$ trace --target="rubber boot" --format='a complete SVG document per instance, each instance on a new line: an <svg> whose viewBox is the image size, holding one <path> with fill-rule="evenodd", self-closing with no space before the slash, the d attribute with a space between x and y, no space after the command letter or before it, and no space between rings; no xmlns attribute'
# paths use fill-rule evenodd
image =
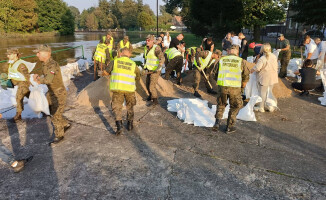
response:
<svg viewBox="0 0 326 200"><path fill-rule="evenodd" d="M158 105L158 99L157 98L153 98L153 103L154 107L156 105Z"/></svg>
<svg viewBox="0 0 326 200"><path fill-rule="evenodd" d="M213 125L212 130L216 132L217 131L219 130L220 123L219 119L216 119L214 126Z"/></svg>
<svg viewBox="0 0 326 200"><path fill-rule="evenodd" d="M120 135L122 132L122 120L118 120L120 121L116 121L117 131L115 133L116 135Z"/></svg>
<svg viewBox="0 0 326 200"><path fill-rule="evenodd" d="M128 121L127 126L128 131L131 131L133 128L133 120L129 120L131 121Z"/></svg>

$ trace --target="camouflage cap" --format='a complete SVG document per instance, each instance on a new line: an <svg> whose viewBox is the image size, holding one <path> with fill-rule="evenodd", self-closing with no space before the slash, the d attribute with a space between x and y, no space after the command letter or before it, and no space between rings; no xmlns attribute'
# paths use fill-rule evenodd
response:
<svg viewBox="0 0 326 200"><path fill-rule="evenodd" d="M41 52L51 52L51 50L50 46L46 45L48 44L42 44L44 45L40 45L37 47L38 48L32 51L36 53Z"/></svg>
<svg viewBox="0 0 326 200"><path fill-rule="evenodd" d="M154 41L155 41L155 36L153 35L147 35L146 39L148 39Z"/></svg>
<svg viewBox="0 0 326 200"><path fill-rule="evenodd" d="M16 48L8 48L6 53L7 55L14 54L22 54L18 52L20 51Z"/></svg>
<svg viewBox="0 0 326 200"><path fill-rule="evenodd" d="M284 37L284 34L279 34L278 38L279 37Z"/></svg>
<svg viewBox="0 0 326 200"><path fill-rule="evenodd" d="M111 31L107 31L106 35L108 35L112 36L112 32Z"/></svg>
<svg viewBox="0 0 326 200"><path fill-rule="evenodd" d="M125 40L129 40L129 36L124 36L123 39Z"/></svg>
<svg viewBox="0 0 326 200"><path fill-rule="evenodd" d="M235 49L239 51L239 46L237 45L231 45L230 49L229 47L230 50Z"/></svg>

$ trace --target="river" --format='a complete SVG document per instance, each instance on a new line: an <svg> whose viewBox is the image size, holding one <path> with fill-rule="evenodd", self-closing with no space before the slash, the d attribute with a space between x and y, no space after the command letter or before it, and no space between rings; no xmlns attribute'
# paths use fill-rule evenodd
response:
<svg viewBox="0 0 326 200"><path fill-rule="evenodd" d="M52 51L83 45L85 58L90 59L93 51L98 43L100 39L106 33L77 32L73 35L67 36L43 37L31 37L19 39L15 38L6 38L0 40L0 61L7 60L6 53L7 48L14 47L18 48L21 53L22 53L22 57L34 55L36 54L32 51L38 47L38 45L43 44L47 44L52 47ZM51 55L61 66L66 64L68 58L74 58L82 56L82 48L77 48L69 50L60 52ZM136 43L144 40L148 32L127 32L128 37L129 36L131 43ZM123 37L122 33L121 35L114 35L115 42L119 42ZM37 57L24 59L27 61L32 62L36 62Z"/></svg>

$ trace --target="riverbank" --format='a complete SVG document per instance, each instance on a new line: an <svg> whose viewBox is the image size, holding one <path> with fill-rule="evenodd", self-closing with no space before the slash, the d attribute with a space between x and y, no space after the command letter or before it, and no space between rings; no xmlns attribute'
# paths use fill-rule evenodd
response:
<svg viewBox="0 0 326 200"><path fill-rule="evenodd" d="M49 37L60 36L60 33L55 31L51 32L35 33L0 33L0 38L6 38L10 39L17 38L34 38L45 37Z"/></svg>

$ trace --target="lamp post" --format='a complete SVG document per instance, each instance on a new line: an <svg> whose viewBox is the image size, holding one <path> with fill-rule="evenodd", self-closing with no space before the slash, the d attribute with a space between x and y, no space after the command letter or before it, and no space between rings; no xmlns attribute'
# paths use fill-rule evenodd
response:
<svg viewBox="0 0 326 200"><path fill-rule="evenodd" d="M157 13L157 38L159 36L158 33L158 0L157 0L156 4L157 2L157 11L156 9Z"/></svg>

